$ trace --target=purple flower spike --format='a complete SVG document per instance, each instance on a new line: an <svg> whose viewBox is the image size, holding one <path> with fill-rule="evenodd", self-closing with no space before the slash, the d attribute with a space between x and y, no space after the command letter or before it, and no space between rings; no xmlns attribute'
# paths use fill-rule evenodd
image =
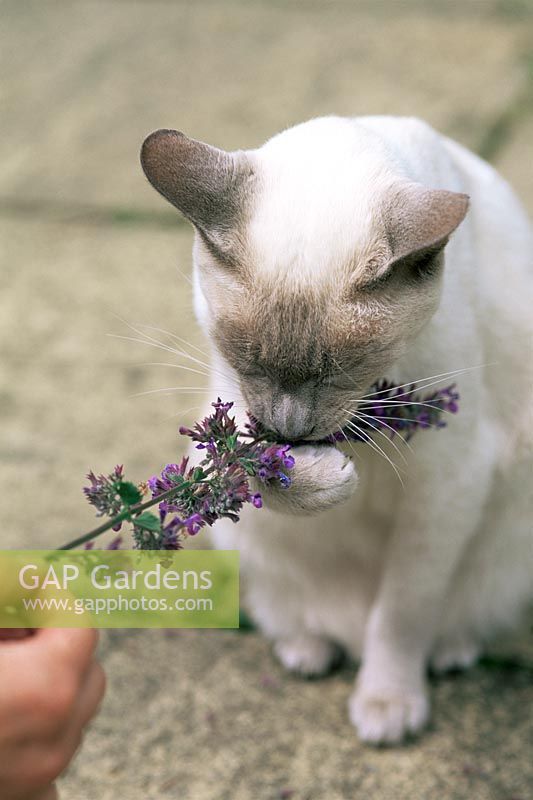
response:
<svg viewBox="0 0 533 800"><path fill-rule="evenodd" d="M122 465L117 465L112 473L106 476L102 475L97 476L91 471L86 475L90 483L90 487L84 487L83 491L89 503L97 509L97 516L107 515L112 517L117 515L120 511L122 506L122 502L117 490L123 479L123 469Z"/></svg>
<svg viewBox="0 0 533 800"><path fill-rule="evenodd" d="M392 438L396 433L408 441L417 430L430 428L439 429L446 427L446 422L442 417L443 413L457 413L459 409L459 396L454 384L427 395L417 393L415 383L405 387L398 387L384 380L373 385L372 390L360 403L361 410L370 418L368 422L357 419L357 426L362 433L354 433L351 428L345 430L343 438L362 440L376 432L376 426ZM337 433L334 438L339 442L339 437Z"/></svg>
<svg viewBox="0 0 533 800"><path fill-rule="evenodd" d="M187 472L188 462L188 456L182 459L179 465L174 463L167 464L159 476L152 476L147 482L149 488L154 498L158 496L182 483Z"/></svg>
<svg viewBox="0 0 533 800"><path fill-rule="evenodd" d="M117 536L110 542L106 549L109 550L116 550L120 549L123 541L123 537L121 536Z"/></svg>
<svg viewBox="0 0 533 800"><path fill-rule="evenodd" d="M290 477L284 472L293 468L296 461L292 455L287 455L290 448L289 444L282 445L274 444L265 448L259 458L259 468L256 475L264 482L275 480L279 481L283 487L289 487L291 482Z"/></svg>
<svg viewBox="0 0 533 800"><path fill-rule="evenodd" d="M195 513L183 521L183 523L189 535L196 535L200 530L206 523L205 521L199 513Z"/></svg>

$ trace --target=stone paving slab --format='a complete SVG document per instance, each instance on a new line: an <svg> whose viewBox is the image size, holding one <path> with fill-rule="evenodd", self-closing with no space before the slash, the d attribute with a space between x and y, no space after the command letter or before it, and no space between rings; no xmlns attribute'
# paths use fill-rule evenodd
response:
<svg viewBox="0 0 533 800"><path fill-rule="evenodd" d="M87 468L104 470L123 460L133 478L143 478L179 452L176 422L193 420L201 394L129 396L160 387L205 385L203 375L184 376L170 367L146 367L143 362L175 360L157 349L106 337L105 333L130 334L115 316L162 327L203 346L191 313L189 271L191 234L146 184L138 166L138 148L145 133L158 126L175 126L225 147L254 146L284 126L320 113L416 113L470 146L496 141L493 157L533 211L530 157L533 118L527 98L531 79L531 2L397 0L314 2L119 0L5 0L1 1L0 64L2 108L0 218L0 478L10 497L3 514L3 546L53 546L94 524L79 489ZM435 717L427 737L402 749L373 750L358 744L345 714L354 669L347 667L323 682L300 682L283 674L260 636L227 632L116 631L102 636L102 651L110 686L102 711L62 786L64 800L368 800L529 800L531 783L531 630L526 626L517 636L493 646L499 660L462 676L438 680L432 687ZM514 656L530 668L511 668Z"/></svg>
<svg viewBox="0 0 533 800"><path fill-rule="evenodd" d="M527 53L531 51L531 2L406 2L399 0L368 2L238 2L170 2L163 0L4 0L1 5L0 73L2 77L1 198L6 202L90 203L104 206L162 209L160 202L141 176L138 166L139 146L144 136L155 127L179 127L194 136L228 148L253 147L284 127L316 115L334 113L347 115L381 113L417 115L474 148L483 140L486 131L521 91L528 79Z"/></svg>
<svg viewBox="0 0 533 800"><path fill-rule="evenodd" d="M347 720L346 704L354 677L354 669L349 667L322 681L303 681L287 676L275 662L268 644L256 634L200 631L116 631L103 636L103 658L109 677L109 689L103 710L85 740L83 751L62 782L65 800L168 800L416 800L529 800L533 774L530 750L532 688L530 671L502 666L478 667L467 675L434 680L431 691L435 713L429 730L421 740L401 748L373 749L359 744Z"/></svg>
<svg viewBox="0 0 533 800"><path fill-rule="evenodd" d="M300 682L283 674L272 657L269 645L255 634L207 632L116 631L103 634L102 654L110 684L102 713L87 736L83 750L62 783L64 800L182 800L353 800L434 800L528 800L533 659L530 631L526 628L516 640L502 642L496 653L507 660L516 656L530 669L480 668L464 676L437 681L432 690L436 716L427 737L403 749L374 751L359 744L346 719L346 702L355 671L349 668L322 682ZM196 385L177 378L171 368L140 367L141 362L160 359L137 344L106 338L105 331L123 332L112 312L122 313L130 321L153 322L189 338L192 331L188 281L174 268L187 269L191 234L181 227L174 230L98 227L4 220L0 234L2 246L0 309L2 440L1 485L9 487L10 505L3 512L3 546L52 546L92 526L94 520L79 491L86 468L104 469L123 459L134 478L144 477L174 455L176 421L169 416L198 402L197 398L150 397L129 400L129 394L159 386Z"/></svg>
<svg viewBox="0 0 533 800"><path fill-rule="evenodd" d="M158 392L137 398L136 393L171 387L204 387L205 376L169 367L145 366L151 362L187 363L184 359L150 345L108 337L108 333L140 338L114 315L119 315L129 322L160 326L199 345L201 337L192 322L189 281L179 270L189 271L191 235L186 227L171 231L100 227L0 220L0 412L0 471L2 486L9 486L9 502L3 512L3 546L55 547L94 526L94 516L80 494L87 470L106 471L123 462L133 480L144 479L178 456L178 425L193 421L202 401L202 393ZM145 329L146 333L173 344L165 335Z"/></svg>
<svg viewBox="0 0 533 800"><path fill-rule="evenodd" d="M523 120L512 133L497 161L497 167L511 184L528 209L531 218L533 215L533 167L531 163L531 157L533 137L533 111L522 119Z"/></svg>

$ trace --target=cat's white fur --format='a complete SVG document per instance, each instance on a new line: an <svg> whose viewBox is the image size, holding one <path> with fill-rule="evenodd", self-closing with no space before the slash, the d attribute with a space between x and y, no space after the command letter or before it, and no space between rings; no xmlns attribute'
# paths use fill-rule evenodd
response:
<svg viewBox="0 0 533 800"><path fill-rule="evenodd" d="M310 121L279 134L254 153L263 175L262 194L247 231L258 257L254 268L289 277L293 283L328 281L353 248L371 249L368 209L392 175L403 175L426 186L468 193L472 208L447 247L443 291L437 313L386 377L401 383L461 368L486 366L458 377L462 408L444 431L419 433L412 441L412 452L399 442L407 460L405 490L388 463L367 445L354 445L359 484L349 501L315 517L293 516L247 508L238 527L227 521L217 522L211 535L217 548L240 549L246 602L265 634L274 640L278 656L288 668L307 674L323 672L333 657L332 641L340 644L362 663L349 706L350 716L363 741L392 742L420 729L429 717L425 675L428 661L439 669L472 664L487 636L513 622L531 594L533 564L531 521L532 384L532 239L527 217L507 183L487 163L417 119L384 117L343 118L329 117ZM215 349L210 395L236 399L239 413L245 407L230 367ZM200 324L209 332L208 303L195 273L195 307ZM340 472L341 464L324 466L324 479ZM402 467L399 456L383 439L382 447Z"/></svg>

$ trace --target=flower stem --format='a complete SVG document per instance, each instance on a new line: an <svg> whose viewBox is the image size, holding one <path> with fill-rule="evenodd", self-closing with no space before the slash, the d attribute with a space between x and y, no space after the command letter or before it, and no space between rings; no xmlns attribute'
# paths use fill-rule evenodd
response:
<svg viewBox="0 0 533 800"><path fill-rule="evenodd" d="M117 515L106 522L83 535L58 548L60 550L68 550L73 549L95 538L126 519L130 519L132 515L137 514L159 503L164 500L173 496L179 491L192 485L191 481L184 481L184 482L161 494L148 500L143 503L131 506L123 510Z"/></svg>

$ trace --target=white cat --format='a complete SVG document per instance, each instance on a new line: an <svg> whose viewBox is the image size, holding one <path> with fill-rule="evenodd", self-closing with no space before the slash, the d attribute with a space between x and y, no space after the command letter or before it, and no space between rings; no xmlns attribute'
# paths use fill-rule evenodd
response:
<svg viewBox="0 0 533 800"><path fill-rule="evenodd" d="M348 711L361 739L370 742L396 742L422 728L428 719L427 666L440 670L473 664L486 637L514 620L531 595L533 568L530 474L533 438L530 413L533 386L532 239L527 217L506 182L485 162L416 119L384 117L342 118L316 118L283 132L257 150L226 153L172 131L157 131L143 144L142 165L151 183L195 224L194 280L196 313L213 346L212 396L235 401L239 419L247 408L285 441L320 439L342 425L375 380L384 376L400 384L484 364L457 377L462 405L445 430L418 432L409 451L398 437L394 445L405 454L406 466L389 441L376 433L375 446L355 444L356 465L338 448L321 445L294 446L296 465L292 488L264 492L265 503L275 510L247 508L238 527L224 520L212 529L216 547L240 550L247 606L287 668L310 676L329 669L339 645L362 662ZM377 446L403 469L403 485Z"/></svg>

